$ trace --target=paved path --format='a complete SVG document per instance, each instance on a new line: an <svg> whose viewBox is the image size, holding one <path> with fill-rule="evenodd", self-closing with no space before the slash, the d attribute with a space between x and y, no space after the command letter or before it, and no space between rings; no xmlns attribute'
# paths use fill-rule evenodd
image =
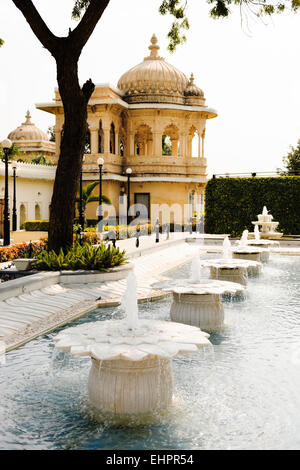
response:
<svg viewBox="0 0 300 470"><path fill-rule="evenodd" d="M126 279L118 281L113 281L104 283L74 284L66 286L56 284L0 302L0 341L4 342L7 349L11 349L41 334L54 329L100 306L109 306L118 304L126 288ZM191 246L183 241L178 245L170 245L161 250L131 259L135 266L135 271L138 282L138 299L156 299L166 294L151 288L152 283L158 281L165 272L189 261L199 252L199 247Z"/></svg>

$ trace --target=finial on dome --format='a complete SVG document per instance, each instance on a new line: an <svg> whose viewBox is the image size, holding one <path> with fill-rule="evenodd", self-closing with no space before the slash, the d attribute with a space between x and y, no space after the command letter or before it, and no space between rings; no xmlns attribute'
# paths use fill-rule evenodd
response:
<svg viewBox="0 0 300 470"><path fill-rule="evenodd" d="M30 112L28 109L25 117L26 120L24 124L23 122L22 125L32 125Z"/></svg>
<svg viewBox="0 0 300 470"><path fill-rule="evenodd" d="M158 50L161 48L157 45L158 41L158 40L155 34L153 34L151 38L151 45L149 47L150 52L151 50L150 57L151 59L159 57L158 56Z"/></svg>
<svg viewBox="0 0 300 470"><path fill-rule="evenodd" d="M190 83L193 84L194 82L194 75L192 72L190 78Z"/></svg>

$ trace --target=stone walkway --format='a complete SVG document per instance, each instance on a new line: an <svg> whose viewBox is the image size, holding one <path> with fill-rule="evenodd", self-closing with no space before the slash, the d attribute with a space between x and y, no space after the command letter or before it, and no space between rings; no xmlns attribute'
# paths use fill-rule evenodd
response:
<svg viewBox="0 0 300 470"><path fill-rule="evenodd" d="M87 284L74 284L66 286L57 284L4 300L0 304L0 341L4 342L7 351L15 348L38 336L65 324L101 306L109 306L118 305L126 287L126 279L118 281L114 281L98 284L91 283ZM181 240L180 250L178 246L167 245L162 249L143 256L135 257L131 260L135 266L135 272L138 282L138 296L140 302L145 299L152 300L163 297L166 293L150 288L151 284L158 281L165 272L189 261L199 252L199 247L193 247Z"/></svg>

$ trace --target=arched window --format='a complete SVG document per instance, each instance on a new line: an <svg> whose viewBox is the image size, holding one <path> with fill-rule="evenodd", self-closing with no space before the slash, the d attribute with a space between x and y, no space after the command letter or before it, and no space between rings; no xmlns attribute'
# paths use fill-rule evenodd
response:
<svg viewBox="0 0 300 470"><path fill-rule="evenodd" d="M171 156L178 156L179 142L179 131L177 127L173 124L171 124L164 129L164 132L162 136L162 155Z"/></svg>
<svg viewBox="0 0 300 470"><path fill-rule="evenodd" d="M104 132L102 126L102 120L100 119L99 123L98 140L98 153L104 153Z"/></svg>
<svg viewBox="0 0 300 470"><path fill-rule="evenodd" d="M199 133L196 128L193 125L190 129L188 136L188 157L196 157L194 158L200 157L200 138Z"/></svg>
<svg viewBox="0 0 300 470"><path fill-rule="evenodd" d="M111 154L115 154L115 128L114 123L112 123L110 129L110 152Z"/></svg>
<svg viewBox="0 0 300 470"><path fill-rule="evenodd" d="M35 206L35 220L41 220L41 211L40 206L41 205L37 204Z"/></svg>
<svg viewBox="0 0 300 470"><path fill-rule="evenodd" d="M153 138L151 129L148 125L144 124L142 124L137 128L134 139L135 145L135 155L140 156L151 156L152 154L152 148Z"/></svg>
<svg viewBox="0 0 300 470"><path fill-rule="evenodd" d="M120 156L124 157L122 156L124 156L124 150L125 152L124 145L124 144L122 140L120 142Z"/></svg>
<svg viewBox="0 0 300 470"><path fill-rule="evenodd" d="M24 204L21 204L20 207L20 229L24 229L24 223L26 220L26 208Z"/></svg>

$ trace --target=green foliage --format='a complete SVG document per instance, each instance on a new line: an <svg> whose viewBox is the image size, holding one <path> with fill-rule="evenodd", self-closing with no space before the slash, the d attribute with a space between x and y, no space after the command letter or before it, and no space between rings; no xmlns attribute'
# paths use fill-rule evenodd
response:
<svg viewBox="0 0 300 470"><path fill-rule="evenodd" d="M291 9L292 11L296 12L300 6L300 0L287 0L283 1L271 0L262 0L258 1L254 0L206 0L207 3L211 5L210 16L214 19L228 17L231 12L230 7L235 5L240 8L241 15L255 14L257 16L271 15L282 12L287 9ZM169 14L175 18L168 33L169 43L168 48L170 52L174 52L177 46L184 43L186 39L184 31L189 29L190 25L188 19L187 8L190 0L161 0L161 4L159 8L159 12L162 16ZM73 8L72 15L73 19L79 20L84 12L90 4L90 0L75 0L75 4Z"/></svg>
<svg viewBox="0 0 300 470"><path fill-rule="evenodd" d="M55 271L70 270L74 271L79 270L90 270L107 271L111 268L126 263L125 251L120 251L119 248L115 248L111 245L106 246L102 244L97 247L93 247L86 243L82 246L76 242L66 253L61 249L58 255L53 251L42 251L37 254L36 259L33 264L33 268L38 270Z"/></svg>
<svg viewBox="0 0 300 470"><path fill-rule="evenodd" d="M91 183L90 183L85 187L83 188L82 193L82 200L83 208L84 212L87 204L91 202L96 202L100 201L98 196L93 196L92 194L95 188L99 185L99 181ZM108 205L112 204L111 200L106 196L102 194L102 202ZM78 211L79 209L79 203L80 199L78 194L76 201L78 204Z"/></svg>
<svg viewBox="0 0 300 470"><path fill-rule="evenodd" d="M0 37L0 48L4 43L4 39L3 41Z"/></svg>
<svg viewBox="0 0 300 470"><path fill-rule="evenodd" d="M251 222L257 220L257 215L261 213L264 205L268 209L273 216L275 221L279 221L278 231L288 234L300 234L300 215L299 211L300 203L300 177L290 177L258 178L259 177L246 178L216 178L209 181L206 187L206 202L205 229L206 233L211 233L220 234L227 233L233 236L240 236L245 228L253 232L254 227Z"/></svg>
<svg viewBox="0 0 300 470"><path fill-rule="evenodd" d="M262 0L258 1L254 0L206 0L207 3L211 5L210 16L214 19L228 17L230 15L231 11L230 7L235 5L240 8L241 16L253 14L257 16L272 15L278 13L280 13L289 8L293 11L296 12L300 6L300 0L287 0L283 1L271 0ZM187 9L190 0L162 0L159 10L162 15L171 14L175 19L168 34L169 41L170 40L168 48L170 52L174 52L177 46L185 42L186 38L182 31L189 29L189 25Z"/></svg>
<svg viewBox="0 0 300 470"><path fill-rule="evenodd" d="M299 138L296 149L292 146L290 146L290 151L287 155L283 157L283 162L285 166L285 170L279 170L280 174L285 175L300 175L300 140Z"/></svg>
<svg viewBox="0 0 300 470"><path fill-rule="evenodd" d="M14 143L13 143L11 147L8 150L8 158L13 160L17 158L15 157L21 158L22 154L18 146ZM2 159L3 160L5 156L2 148L0 148L0 159Z"/></svg>
<svg viewBox="0 0 300 470"><path fill-rule="evenodd" d="M162 135L162 155L172 156L172 145L169 137L165 135Z"/></svg>
<svg viewBox="0 0 300 470"><path fill-rule="evenodd" d="M54 125L52 126L48 126L48 128L47 133L49 137L49 141L51 142L55 142L55 127Z"/></svg>
<svg viewBox="0 0 300 470"><path fill-rule="evenodd" d="M29 220L24 222L24 227L25 231L48 231L49 225L49 220L33 220L31 221Z"/></svg>

